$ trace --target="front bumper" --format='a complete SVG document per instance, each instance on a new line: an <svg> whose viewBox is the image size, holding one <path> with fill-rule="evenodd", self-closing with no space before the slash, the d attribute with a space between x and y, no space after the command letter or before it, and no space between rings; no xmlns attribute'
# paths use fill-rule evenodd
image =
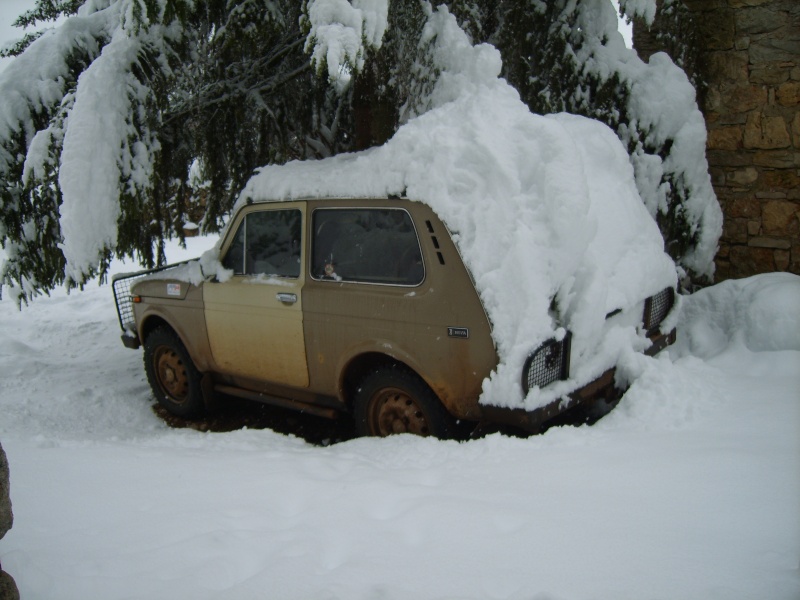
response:
<svg viewBox="0 0 800 600"><path fill-rule="evenodd" d="M125 347L136 350L140 348L141 344L138 335L132 335L127 332L121 336L122 343Z"/></svg>
<svg viewBox="0 0 800 600"><path fill-rule="evenodd" d="M612 401L620 396L622 391L615 388L614 384L615 368L612 368L590 383L569 395L568 399L559 399L543 407L530 411L523 409L512 409L503 407L487 406L482 407L484 419L495 424L511 426L532 433L540 433L549 421L566 411L587 403L602 399L608 401ZM676 341L676 329L666 334L659 333L650 337L651 345L644 353L649 356L654 356Z"/></svg>

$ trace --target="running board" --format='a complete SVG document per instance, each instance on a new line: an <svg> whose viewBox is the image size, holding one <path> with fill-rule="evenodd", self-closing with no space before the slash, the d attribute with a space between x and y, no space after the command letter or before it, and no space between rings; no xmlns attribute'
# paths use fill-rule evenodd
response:
<svg viewBox="0 0 800 600"><path fill-rule="evenodd" d="M304 413L331 419L335 419L340 415L339 411L335 409L322 407L302 402L243 389L232 386L219 384L214 386L214 391L225 394L249 400L298 411Z"/></svg>

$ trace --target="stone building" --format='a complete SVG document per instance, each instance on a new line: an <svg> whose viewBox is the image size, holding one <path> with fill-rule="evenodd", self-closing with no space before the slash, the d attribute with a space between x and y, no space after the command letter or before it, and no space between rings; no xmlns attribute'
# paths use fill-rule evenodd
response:
<svg viewBox="0 0 800 600"><path fill-rule="evenodd" d="M707 155L713 184L724 213L724 229L716 260L718 280L774 271L789 271L800 275L800 0L675 0L688 9L690 31L685 34L694 39L692 68L699 83L698 100L706 120L708 132ZM655 35L659 25L658 20L650 31L639 23L634 23L634 46L644 60L660 48L674 55Z"/></svg>

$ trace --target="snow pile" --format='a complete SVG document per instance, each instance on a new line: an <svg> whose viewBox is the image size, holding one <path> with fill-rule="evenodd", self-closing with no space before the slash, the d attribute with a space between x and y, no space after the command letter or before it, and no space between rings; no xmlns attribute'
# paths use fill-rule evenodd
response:
<svg viewBox="0 0 800 600"><path fill-rule="evenodd" d="M730 280L700 291L687 298L682 313L682 335L673 351L681 355L690 354L704 358L712 358L735 346L743 347L752 352L777 351L787 350L800 351L800 277L787 273L772 273L739 280Z"/></svg>
<svg viewBox="0 0 800 600"><path fill-rule="evenodd" d="M716 410L729 410L730 399L722 392L730 383L725 376L709 372L708 361L733 371L747 365L746 371L762 386L770 373L786 378L789 392L796 402L800 377L800 277L787 273L770 273L739 280L729 280L682 298L678 324L678 342L657 359L639 358L641 373L619 405L599 426L604 429L630 428L634 424L643 429L668 428L678 430L696 426L699 420ZM768 410L772 399L769 393L754 388L750 392L753 411ZM788 414L797 441L800 434L800 412L793 422ZM747 389L739 391L746 398ZM697 398L704 398L704 402L698 403Z"/></svg>
<svg viewBox="0 0 800 600"><path fill-rule="evenodd" d="M498 52L489 45L472 46L452 16L442 7L432 15L428 25L443 42L434 57L442 74L433 91L434 108L405 124L386 145L363 152L312 161L262 168L247 185L238 201L335 196L380 197L399 193L430 205L446 223L476 281L477 288L492 323L501 365L485 385L483 401L506 406L539 407L587 383L618 362L624 353L645 348L648 343L636 330L636 322L607 333L605 316L612 311L629 308L676 282L675 266L664 252L661 236L638 196L628 155L612 131L597 121L566 115L544 117L531 114L514 89L498 76L501 64ZM563 326L574 333L571 378L544 391L535 389L524 399L518 382L525 358L546 339L563 337Z"/></svg>

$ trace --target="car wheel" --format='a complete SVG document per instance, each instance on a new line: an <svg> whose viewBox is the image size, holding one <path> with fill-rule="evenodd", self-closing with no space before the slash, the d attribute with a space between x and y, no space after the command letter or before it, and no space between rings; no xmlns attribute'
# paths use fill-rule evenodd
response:
<svg viewBox="0 0 800 600"><path fill-rule="evenodd" d="M362 436L385 436L401 433L447 438L452 436L455 428L455 421L424 381L412 372L398 367L385 367L372 372L363 380L356 393L354 400L354 416L357 433Z"/></svg>
<svg viewBox="0 0 800 600"><path fill-rule="evenodd" d="M152 331L144 341L144 358L146 375L156 398L170 413L183 418L195 418L201 416L204 411L204 403L201 390L200 375L183 344L172 329L161 327Z"/></svg>

